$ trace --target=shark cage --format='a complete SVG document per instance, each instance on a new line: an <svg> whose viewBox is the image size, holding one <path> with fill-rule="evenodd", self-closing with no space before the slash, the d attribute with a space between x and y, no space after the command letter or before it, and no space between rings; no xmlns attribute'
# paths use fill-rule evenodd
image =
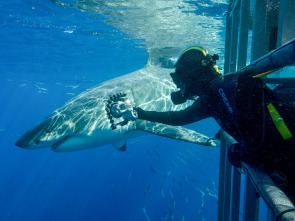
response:
<svg viewBox="0 0 295 221"><path fill-rule="evenodd" d="M295 30L295 0L230 0L226 20L225 58L224 63L224 73L235 72L258 59L290 41L294 44ZM237 220L295 220L295 208L293 203L283 191L276 185L265 171L259 168L256 168L242 161L242 171L236 168L231 166L226 156L227 148L236 141L224 131L221 136L220 162L219 183L218 212L218 221ZM262 77L267 84L283 84L287 82L295 88L295 76L287 73L294 72L294 65L285 68L281 71Z"/></svg>

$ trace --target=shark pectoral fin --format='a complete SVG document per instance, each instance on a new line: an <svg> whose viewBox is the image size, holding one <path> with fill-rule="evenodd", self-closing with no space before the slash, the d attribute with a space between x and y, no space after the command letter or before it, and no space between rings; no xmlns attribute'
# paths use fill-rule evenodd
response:
<svg viewBox="0 0 295 221"><path fill-rule="evenodd" d="M127 147L126 142L126 140L123 140L113 143L112 144L117 150L122 151L126 151Z"/></svg>
<svg viewBox="0 0 295 221"><path fill-rule="evenodd" d="M136 125L137 129L145 131L153 134L170 138L174 139L188 142L207 146L211 146L215 147L220 146L220 141L218 138L214 137L210 138L204 135L191 130L184 127L178 126L173 126L157 123L146 121L140 120L136 120Z"/></svg>

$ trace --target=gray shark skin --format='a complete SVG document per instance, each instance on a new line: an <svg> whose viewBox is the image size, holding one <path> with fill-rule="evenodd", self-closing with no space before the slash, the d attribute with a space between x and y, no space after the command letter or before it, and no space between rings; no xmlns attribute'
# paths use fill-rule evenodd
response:
<svg viewBox="0 0 295 221"><path fill-rule="evenodd" d="M17 146L27 149L35 149L45 147L51 147L52 151L63 152L81 150L105 145L112 144L119 149L126 150L126 140L132 138L150 133L175 139L198 144L210 146L219 146L219 139L211 139L194 131L181 127L176 127L139 120L133 121L124 126L118 126L116 130L112 130L105 108L108 100L111 96L117 93L126 93L128 98L137 106L147 110L165 111L174 110L179 110L190 106L192 102L190 101L182 105L174 105L170 98L170 93L176 89L169 74L174 70L166 68L161 68L154 66L148 65L142 69L137 71L102 83L80 94L55 111L50 115L23 135L16 143Z"/></svg>

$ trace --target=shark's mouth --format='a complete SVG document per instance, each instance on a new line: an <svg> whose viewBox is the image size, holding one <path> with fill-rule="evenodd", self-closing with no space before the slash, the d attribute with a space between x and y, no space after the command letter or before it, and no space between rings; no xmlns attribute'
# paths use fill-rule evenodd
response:
<svg viewBox="0 0 295 221"><path fill-rule="evenodd" d="M51 148L53 149L51 150L55 150L64 143L71 137L73 136L69 135L67 136L66 136L55 143L53 144Z"/></svg>

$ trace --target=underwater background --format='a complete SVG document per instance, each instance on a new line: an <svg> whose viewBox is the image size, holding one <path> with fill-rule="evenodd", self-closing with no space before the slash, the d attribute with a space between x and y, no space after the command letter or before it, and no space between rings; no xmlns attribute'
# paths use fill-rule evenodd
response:
<svg viewBox="0 0 295 221"><path fill-rule="evenodd" d="M184 49L193 45L201 45L208 49L210 54L217 53L221 55L218 65L222 67L224 47L225 15L227 4L226 0L171 1L123 1L81 0L73 1L1 0L0 5L0 149L0 220L170 220L217 220L219 148L201 146L152 135L148 135L128 140L126 152L120 152L110 145L77 152L61 153L52 152L50 148L26 150L13 145L21 135L70 99L89 88L107 80L141 69L151 57L156 57L172 48ZM220 129L212 118L187 126L210 137Z"/></svg>

